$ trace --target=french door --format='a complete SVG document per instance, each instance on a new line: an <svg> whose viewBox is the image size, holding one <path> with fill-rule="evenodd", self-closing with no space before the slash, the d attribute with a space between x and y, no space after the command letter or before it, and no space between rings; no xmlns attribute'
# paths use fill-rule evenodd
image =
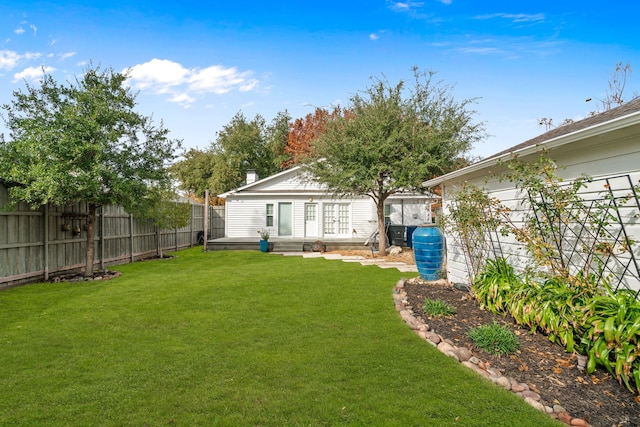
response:
<svg viewBox="0 0 640 427"><path fill-rule="evenodd" d="M346 203L327 203L323 205L323 232L325 236L332 237L346 237L350 236L350 204Z"/></svg>

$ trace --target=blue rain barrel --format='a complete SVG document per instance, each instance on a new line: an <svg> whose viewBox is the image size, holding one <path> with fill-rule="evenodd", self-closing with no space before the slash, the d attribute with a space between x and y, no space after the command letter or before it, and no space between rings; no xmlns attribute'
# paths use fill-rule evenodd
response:
<svg viewBox="0 0 640 427"><path fill-rule="evenodd" d="M406 230L407 238L407 247L412 248L413 242L413 234L418 227L416 226L407 226L407 232Z"/></svg>
<svg viewBox="0 0 640 427"><path fill-rule="evenodd" d="M412 241L415 261L419 274L422 279L431 281L438 280L441 276L441 272L444 256L444 238L442 232L434 225L426 224L419 227L413 232Z"/></svg>

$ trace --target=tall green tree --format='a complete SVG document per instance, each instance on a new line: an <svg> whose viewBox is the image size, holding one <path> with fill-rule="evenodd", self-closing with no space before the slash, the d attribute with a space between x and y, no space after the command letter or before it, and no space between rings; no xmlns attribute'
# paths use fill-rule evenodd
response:
<svg viewBox="0 0 640 427"><path fill-rule="evenodd" d="M184 154L184 158L174 164L170 168L171 174L180 182L179 186L191 196L199 198L204 198L206 190L210 188L210 181L215 173L216 155L210 150L205 151L192 148Z"/></svg>
<svg viewBox="0 0 640 427"><path fill-rule="evenodd" d="M134 110L136 97L125 84L128 75L97 67L86 69L83 75L65 84L58 84L51 75L45 75L39 85L26 84L26 89L14 91L11 103L3 105L3 119L9 131L9 138L0 137L0 178L12 184L9 190L12 200L28 202L33 208L50 203L60 205L82 201L88 205L85 276L93 275L95 222L97 209L101 206L110 204L123 206L129 212L143 211L150 201L149 188L169 188L170 181L166 166L174 157L175 151L182 142L168 138L168 130L161 124L155 125L150 117L143 116Z"/></svg>
<svg viewBox="0 0 640 427"><path fill-rule="evenodd" d="M162 188L154 188L149 191L148 200L148 207L141 213L141 217L150 220L156 228L157 238L157 250L160 258L164 257L160 231L184 227L189 224L191 217L191 203L180 202L176 194L172 189Z"/></svg>
<svg viewBox="0 0 640 427"><path fill-rule="evenodd" d="M180 188L199 198L204 198L205 190L209 189L214 201L216 195L235 188L244 184L247 170L254 169L260 177L266 177L281 171L289 156L285 151L288 139L290 116L286 110L279 112L269 125L259 114L251 120L247 119L242 112L238 112L226 126L218 133L215 141L205 151L194 149L189 150L182 159L171 168L172 173L180 182Z"/></svg>
<svg viewBox="0 0 640 427"><path fill-rule="evenodd" d="M374 78L371 86L351 97L348 107L349 115L337 115L326 123L324 133L313 142L313 155L305 159L305 167L312 178L325 185L336 195L368 195L376 204L381 254L386 254L386 238L384 230L384 204L388 197L404 190L422 191L422 182L455 169L461 159L485 134L483 123L473 123L474 111L469 109L476 99L455 100L452 94L452 87L433 80L435 72L421 72L415 67L413 87L408 87L403 80L393 86L385 79Z"/></svg>
<svg viewBox="0 0 640 427"><path fill-rule="evenodd" d="M264 170L270 170L271 162L271 157L264 138L265 121L262 116L257 115L251 120L247 119L242 112L238 112L232 119L218 134L216 139L211 146L211 150L215 155L214 174L210 182L212 192L219 194L242 185L248 169L255 169L259 176L263 176Z"/></svg>
<svg viewBox="0 0 640 427"><path fill-rule="evenodd" d="M272 165L271 169L265 176L271 175L281 171L285 165L289 163L291 156L286 149L288 143L290 128L290 123L292 119L287 110L279 112L266 129L266 143L272 157Z"/></svg>

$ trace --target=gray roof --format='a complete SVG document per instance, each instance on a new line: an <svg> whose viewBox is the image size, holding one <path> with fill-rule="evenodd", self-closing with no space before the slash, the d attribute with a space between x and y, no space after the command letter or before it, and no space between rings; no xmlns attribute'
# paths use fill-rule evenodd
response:
<svg viewBox="0 0 640 427"><path fill-rule="evenodd" d="M558 127L533 138L492 155L468 166L438 177L426 181L422 184L427 187L432 187L450 179L459 178L470 173L479 172L493 166L501 159L507 158L512 154L522 154L536 150L542 145L551 148L566 144L594 133L609 129L627 126L631 123L640 124L640 96L630 101L620 106L594 115L582 120Z"/></svg>
<svg viewBox="0 0 640 427"><path fill-rule="evenodd" d="M640 111L640 96L620 106L594 115L582 120L576 121L566 125L559 126L538 136L507 149L487 157L488 159L496 157L528 147L537 145L561 136L565 135L599 124L607 122L626 115Z"/></svg>

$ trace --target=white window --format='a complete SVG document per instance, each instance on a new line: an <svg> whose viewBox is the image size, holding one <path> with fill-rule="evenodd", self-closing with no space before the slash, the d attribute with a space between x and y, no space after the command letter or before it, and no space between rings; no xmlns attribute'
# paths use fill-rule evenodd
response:
<svg viewBox="0 0 640 427"><path fill-rule="evenodd" d="M271 228L274 224L274 205L272 204L267 204L266 207L266 226Z"/></svg>

